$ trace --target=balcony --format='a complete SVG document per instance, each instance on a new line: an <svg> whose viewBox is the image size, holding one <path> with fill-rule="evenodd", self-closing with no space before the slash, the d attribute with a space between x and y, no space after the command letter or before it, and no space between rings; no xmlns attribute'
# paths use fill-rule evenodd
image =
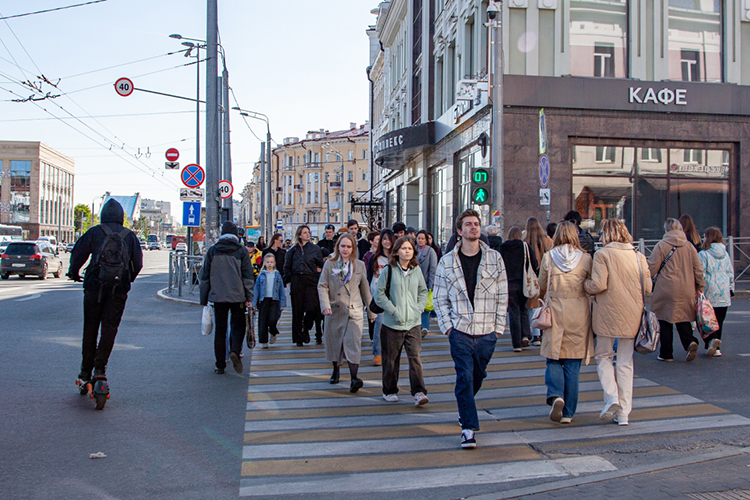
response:
<svg viewBox="0 0 750 500"><path fill-rule="evenodd" d="M322 169L322 165L323 166L321 162L307 162L304 166L308 169Z"/></svg>
<svg viewBox="0 0 750 500"><path fill-rule="evenodd" d="M301 184L296 184L295 186L294 184L294 189L292 189L296 192L299 191L303 191L303 185Z"/></svg>
<svg viewBox="0 0 750 500"><path fill-rule="evenodd" d="M282 207L280 211L286 213L293 213L295 210L295 205L290 203L291 204L286 204L282 205Z"/></svg>
<svg viewBox="0 0 750 500"><path fill-rule="evenodd" d="M281 205L275 205L274 208L274 212L282 212L283 210L283 206Z"/></svg>
<svg viewBox="0 0 750 500"><path fill-rule="evenodd" d="M323 208L324 204L318 202L316 203L309 203L305 205L305 210L309 211L310 212L316 212L314 213L320 212Z"/></svg>
<svg viewBox="0 0 750 500"><path fill-rule="evenodd" d="M291 166L284 165L282 169L283 172L292 172L296 169L295 168L293 165Z"/></svg>
<svg viewBox="0 0 750 500"><path fill-rule="evenodd" d="M283 187L277 187L275 191L275 193L279 194L283 194Z"/></svg>
<svg viewBox="0 0 750 500"><path fill-rule="evenodd" d="M337 210L341 210L342 206L342 203L340 202L329 202L328 205L328 209L332 211Z"/></svg>
<svg viewBox="0 0 750 500"><path fill-rule="evenodd" d="M329 187L332 189L341 189L342 187L342 183L338 181L334 181L336 182L331 182L329 183Z"/></svg>

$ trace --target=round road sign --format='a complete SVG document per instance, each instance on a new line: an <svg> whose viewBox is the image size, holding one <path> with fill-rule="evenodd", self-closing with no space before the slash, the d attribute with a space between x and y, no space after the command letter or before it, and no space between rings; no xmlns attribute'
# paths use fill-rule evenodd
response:
<svg viewBox="0 0 750 500"><path fill-rule="evenodd" d="M134 90L133 84L131 80L127 78L120 78L114 83L117 94L124 97L131 95Z"/></svg>
<svg viewBox="0 0 750 500"><path fill-rule="evenodd" d="M181 179L184 185L190 188L196 188L202 185L205 179L205 173L202 167L196 164L190 164L183 169L181 173Z"/></svg>
<svg viewBox="0 0 750 500"><path fill-rule="evenodd" d="M177 161L179 158L179 153L177 149L175 148L171 148L167 150L165 155L167 160L171 162Z"/></svg>
<svg viewBox="0 0 750 500"><path fill-rule="evenodd" d="M546 154L542 154L540 158L539 165L539 177L540 183L542 187L547 187L549 182L550 174L550 163Z"/></svg>
<svg viewBox="0 0 750 500"><path fill-rule="evenodd" d="M229 181L223 180L219 182L219 192L222 199L227 199L232 197L233 193L233 186Z"/></svg>

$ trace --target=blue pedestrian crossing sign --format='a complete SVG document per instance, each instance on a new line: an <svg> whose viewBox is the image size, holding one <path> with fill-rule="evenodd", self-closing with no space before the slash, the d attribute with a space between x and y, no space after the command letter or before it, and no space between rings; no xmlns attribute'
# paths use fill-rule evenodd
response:
<svg viewBox="0 0 750 500"><path fill-rule="evenodd" d="M183 202L183 216L182 225L189 227L196 227L200 226L201 220L201 202Z"/></svg>

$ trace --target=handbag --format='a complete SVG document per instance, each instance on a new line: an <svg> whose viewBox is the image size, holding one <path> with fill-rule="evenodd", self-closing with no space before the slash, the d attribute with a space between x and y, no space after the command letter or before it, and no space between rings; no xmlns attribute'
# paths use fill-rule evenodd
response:
<svg viewBox="0 0 750 500"><path fill-rule="evenodd" d="M658 320L655 314L646 308L645 293L643 285L643 277L640 258L635 250L639 270L640 282L642 291L643 303L643 307L639 329L635 340L634 347L635 351L644 355L652 353L656 350L660 337L660 329ZM665 261L671 257L671 252Z"/></svg>
<svg viewBox="0 0 750 500"><path fill-rule="evenodd" d="M719 325L713 308L710 302L701 291L696 294L696 322L700 331L702 338L706 338L719 329Z"/></svg>
<svg viewBox="0 0 750 500"><path fill-rule="evenodd" d="M531 327L543 330L549 329L552 325L551 310L549 306L549 299L551 283L551 268L553 264L551 257L549 259L547 287L547 291L544 303L541 299L537 299L539 307L533 315L531 319Z"/></svg>
<svg viewBox="0 0 750 500"><path fill-rule="evenodd" d="M524 254L523 283L523 295L527 298L533 298L539 295L540 290L537 277L533 270L534 269L529 270L530 264L529 249L527 244L523 242Z"/></svg>
<svg viewBox="0 0 750 500"><path fill-rule="evenodd" d="M386 297L390 299L391 274L390 266L389 264L386 269L387 273L385 293ZM373 297L369 306L370 311L375 314L380 314L386 311L379 306L376 302L374 297Z"/></svg>
<svg viewBox="0 0 750 500"><path fill-rule="evenodd" d="M433 290L429 290L428 293L427 301L425 307L425 311L429 312L434 311Z"/></svg>

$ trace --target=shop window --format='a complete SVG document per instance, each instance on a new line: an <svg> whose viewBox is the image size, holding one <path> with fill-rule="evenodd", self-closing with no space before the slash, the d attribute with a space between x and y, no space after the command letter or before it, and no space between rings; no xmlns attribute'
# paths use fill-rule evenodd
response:
<svg viewBox="0 0 750 500"><path fill-rule="evenodd" d="M686 81L719 82L723 81L722 74L722 1L688 0L669 0L668 22L669 26L668 32L669 68L669 79Z"/></svg>
<svg viewBox="0 0 750 500"><path fill-rule="evenodd" d="M444 249L454 231L453 208L453 165L448 164L444 164L431 169L432 179L432 228L435 241L440 247Z"/></svg>
<svg viewBox="0 0 750 500"><path fill-rule="evenodd" d="M23 161L11 160L10 185L10 223L26 223L30 222L30 181L31 161Z"/></svg>
<svg viewBox="0 0 750 500"><path fill-rule="evenodd" d="M596 162L603 163L614 163L616 154L615 148L610 146L596 146Z"/></svg>
<svg viewBox="0 0 750 500"><path fill-rule="evenodd" d="M577 76L588 76L626 78L628 74L627 62L628 32L628 15L627 2L623 0L570 0L570 74Z"/></svg>

